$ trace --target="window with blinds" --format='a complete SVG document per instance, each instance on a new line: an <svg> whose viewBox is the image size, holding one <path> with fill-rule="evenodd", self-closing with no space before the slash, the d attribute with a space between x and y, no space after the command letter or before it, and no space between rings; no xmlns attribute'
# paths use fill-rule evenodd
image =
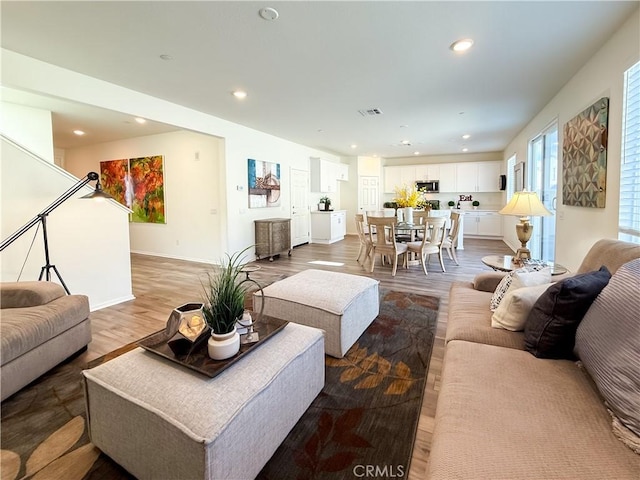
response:
<svg viewBox="0 0 640 480"><path fill-rule="evenodd" d="M624 85L624 98L622 152L620 190L619 217L619 239L640 244L640 62L625 72Z"/></svg>

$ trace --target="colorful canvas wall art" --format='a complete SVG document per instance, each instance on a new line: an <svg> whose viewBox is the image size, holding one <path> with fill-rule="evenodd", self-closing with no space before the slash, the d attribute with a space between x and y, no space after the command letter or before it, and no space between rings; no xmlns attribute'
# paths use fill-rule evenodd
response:
<svg viewBox="0 0 640 480"><path fill-rule="evenodd" d="M563 134L563 185L562 196L564 205L598 208L604 208L606 196L607 147L608 135L608 111L609 101L608 97L603 97L564 125Z"/></svg>
<svg viewBox="0 0 640 480"><path fill-rule="evenodd" d="M101 182L105 191L110 194L118 201L132 210L130 221L138 223L166 223L165 214L164 185L164 174L163 155L100 162Z"/></svg>
<svg viewBox="0 0 640 480"><path fill-rule="evenodd" d="M280 164L256 160L252 159L248 159L248 175L249 197L249 208L276 207L280 205Z"/></svg>
<svg viewBox="0 0 640 480"><path fill-rule="evenodd" d="M129 159L120 159L100 162L100 180L103 190L120 203L130 208L131 206L130 196L131 196L129 176Z"/></svg>

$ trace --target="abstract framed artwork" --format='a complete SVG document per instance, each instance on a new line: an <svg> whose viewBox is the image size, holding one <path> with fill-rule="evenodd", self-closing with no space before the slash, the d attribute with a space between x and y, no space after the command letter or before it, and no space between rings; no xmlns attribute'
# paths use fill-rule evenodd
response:
<svg viewBox="0 0 640 480"><path fill-rule="evenodd" d="M249 198L249 208L253 208L276 207L280 205L280 164L276 163L261 161L252 159L248 159L248 176Z"/></svg>
<svg viewBox="0 0 640 480"><path fill-rule="evenodd" d="M608 134L608 113L609 101L608 97L603 97L565 124L563 131L563 155L562 166L563 184L562 197L564 205L598 208L605 208Z"/></svg>
<svg viewBox="0 0 640 480"><path fill-rule="evenodd" d="M130 221L137 223L166 223L165 212L164 185L164 163L162 155L99 162L101 182L105 191L110 194L118 201L132 210Z"/></svg>

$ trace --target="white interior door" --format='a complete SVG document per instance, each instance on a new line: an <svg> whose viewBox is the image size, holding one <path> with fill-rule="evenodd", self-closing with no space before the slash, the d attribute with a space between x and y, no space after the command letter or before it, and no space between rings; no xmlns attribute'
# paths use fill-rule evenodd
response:
<svg viewBox="0 0 640 480"><path fill-rule="evenodd" d="M309 172L302 170L291 169L291 225L292 247L310 242L310 217L309 200L308 195L310 190L309 179Z"/></svg>
<svg viewBox="0 0 640 480"><path fill-rule="evenodd" d="M360 176L359 178L358 195L358 212L375 211L381 210L380 207L380 181L379 177L373 176Z"/></svg>

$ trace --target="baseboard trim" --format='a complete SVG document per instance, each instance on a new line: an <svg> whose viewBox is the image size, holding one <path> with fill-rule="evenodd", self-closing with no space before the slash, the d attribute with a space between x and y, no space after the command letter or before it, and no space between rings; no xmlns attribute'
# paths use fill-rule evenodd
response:
<svg viewBox="0 0 640 480"><path fill-rule="evenodd" d="M90 310L91 312L99 310L108 307L122 303L133 300L136 298L133 294L111 300L95 305L91 305Z"/></svg>
<svg viewBox="0 0 640 480"><path fill-rule="evenodd" d="M131 253L143 255L148 256L152 256L172 259L207 264L211 265L216 263L209 259L204 259L165 254L156 252L151 252L135 250L131 250Z"/></svg>

